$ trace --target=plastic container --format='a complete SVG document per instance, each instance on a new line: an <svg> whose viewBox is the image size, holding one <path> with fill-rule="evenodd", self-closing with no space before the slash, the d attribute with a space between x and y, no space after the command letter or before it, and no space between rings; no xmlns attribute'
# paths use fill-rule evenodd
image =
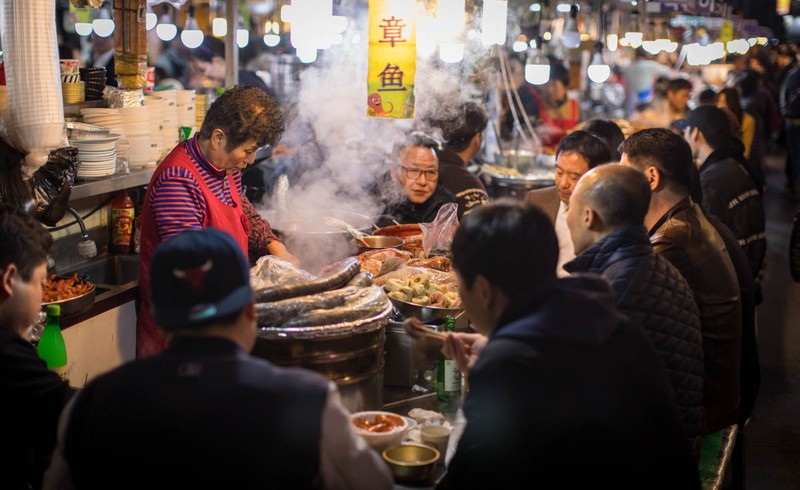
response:
<svg viewBox="0 0 800 490"><path fill-rule="evenodd" d="M60 326L60 305L48 305L46 309L47 314L47 318L45 326L38 343L37 350L39 357L45 361L49 369L57 373L63 379L66 377L67 355L65 343L62 334Z"/></svg>

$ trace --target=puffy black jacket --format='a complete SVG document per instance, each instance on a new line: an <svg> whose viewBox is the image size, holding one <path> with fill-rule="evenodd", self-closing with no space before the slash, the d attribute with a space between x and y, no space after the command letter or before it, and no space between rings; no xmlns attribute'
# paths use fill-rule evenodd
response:
<svg viewBox="0 0 800 490"><path fill-rule="evenodd" d="M742 330L740 289L736 272L723 240L697 204L687 196L666 213L648 232L655 252L664 256L676 267L687 280L694 294L700 314L705 366L704 384L706 417L706 431L713 432L734 424L739 421Z"/></svg>
<svg viewBox="0 0 800 490"><path fill-rule="evenodd" d="M747 172L733 157L729 150L715 150L705 161L699 170L702 193L702 204L705 211L716 216L730 229L746 253L754 277L758 277L762 269L766 252L766 241L764 208L759 191Z"/></svg>
<svg viewBox="0 0 800 490"><path fill-rule="evenodd" d="M678 409L687 436L694 448L702 433L703 411L703 388L704 366L701 329L698 309L691 289L683 276L666 258L654 253L644 227L632 227L610 234L585 250L572 261L564 265L568 272L592 272L600 274L608 280L614 293L618 309L645 329L665 365L670 382L675 392Z"/></svg>

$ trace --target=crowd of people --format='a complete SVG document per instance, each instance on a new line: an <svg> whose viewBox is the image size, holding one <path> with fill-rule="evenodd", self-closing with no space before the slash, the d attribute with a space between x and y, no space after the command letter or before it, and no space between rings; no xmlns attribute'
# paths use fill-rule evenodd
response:
<svg viewBox="0 0 800 490"><path fill-rule="evenodd" d="M579 116L564 98L565 78L555 72L549 89L529 89L520 109L536 111L555 150L555 186L530 192L524 199L494 199L469 167L482 147L489 117L475 102L463 103L453 119L425 121L443 140L414 132L396 145L386 179L402 197L384 210L385 223L427 223L447 203L457 203L460 223L451 247L457 284L473 332L448 333L443 349L470 378L463 408L467 424L439 488L512 487L518 481L629 488L697 488L719 446L721 431L737 426L741 435L755 406L760 381L755 312L761 301L760 283L766 261L763 154L782 131L774 122L762 59L734 74L734 86L704 93L702 102L690 103L692 86L684 77L668 80L657 103L638 110L641 128L626 136L613 120L591 120L576 129ZM255 487L268 483L287 488L391 488L391 475L381 460L350 427L335 385L320 375L297 369L283 369L249 355L256 337L254 301L248 275L253 250L298 262L243 195L241 173L261 147L278 143L284 127L280 109L263 88L240 86L225 92L213 102L197 135L177 146L157 169L147 189L142 220L138 358L91 381L77 394L46 368L24 336L38 311L51 238L27 213L6 207L0 209L0 360L4 374L0 385L12 398L2 409L9 436L0 459L0 485L4 488L59 488L140 487L157 480L165 486ZM785 134L792 168L793 104L800 104L800 73L792 51L777 50ZM34 432L20 421L36 419Z"/></svg>

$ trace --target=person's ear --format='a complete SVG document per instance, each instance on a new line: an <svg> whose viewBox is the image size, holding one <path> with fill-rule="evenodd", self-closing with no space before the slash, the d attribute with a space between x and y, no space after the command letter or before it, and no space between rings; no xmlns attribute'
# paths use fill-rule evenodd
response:
<svg viewBox="0 0 800 490"><path fill-rule="evenodd" d="M655 191L663 184L663 180L660 171L654 166L650 166L645 169L644 174L648 181L651 191Z"/></svg>
<svg viewBox="0 0 800 490"><path fill-rule="evenodd" d="M226 135L221 129L217 128L213 130L211 137L211 146L213 150L220 151L224 150L226 142Z"/></svg>
<svg viewBox="0 0 800 490"><path fill-rule="evenodd" d="M600 217L595 210L585 206L584 211L583 222L586 229L593 231L598 231L602 226L602 221Z"/></svg>
<svg viewBox="0 0 800 490"><path fill-rule="evenodd" d="M488 279L482 275L477 275L473 283L473 291L484 309L491 310L497 298L494 289Z"/></svg>
<svg viewBox="0 0 800 490"><path fill-rule="evenodd" d="M0 300L3 301L9 298L13 295L13 281L18 272L17 266L12 262L4 267L0 273Z"/></svg>

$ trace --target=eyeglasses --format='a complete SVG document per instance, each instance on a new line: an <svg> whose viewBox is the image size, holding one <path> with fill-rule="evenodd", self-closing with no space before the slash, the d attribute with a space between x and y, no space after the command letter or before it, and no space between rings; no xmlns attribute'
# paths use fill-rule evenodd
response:
<svg viewBox="0 0 800 490"><path fill-rule="evenodd" d="M435 181L438 177L438 170L423 170L416 168L408 167L404 165L400 165L405 177L414 180L418 179L420 176L424 174L426 181Z"/></svg>

